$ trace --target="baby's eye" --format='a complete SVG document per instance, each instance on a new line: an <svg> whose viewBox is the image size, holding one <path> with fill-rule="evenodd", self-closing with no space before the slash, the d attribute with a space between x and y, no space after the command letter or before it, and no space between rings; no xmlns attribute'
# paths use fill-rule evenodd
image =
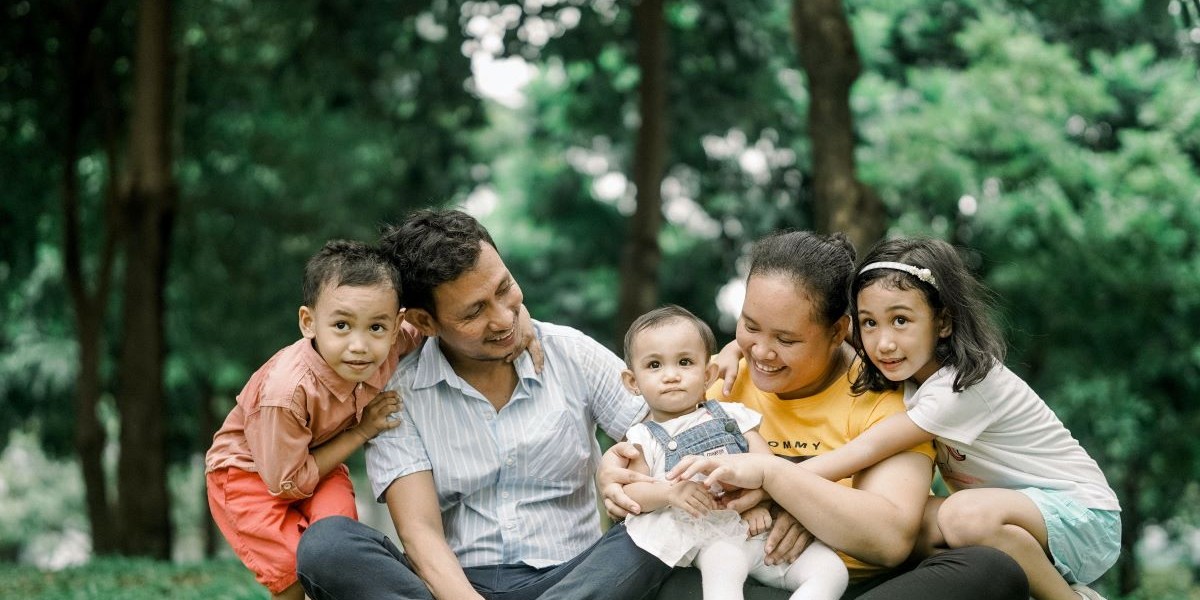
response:
<svg viewBox="0 0 1200 600"><path fill-rule="evenodd" d="M650 361L647 365L648 368L653 369L657 369L661 367L661 363L658 361Z"/></svg>
<svg viewBox="0 0 1200 600"><path fill-rule="evenodd" d="M689 358L684 358L679 361L680 366L690 366L694 364L693 360Z"/></svg>

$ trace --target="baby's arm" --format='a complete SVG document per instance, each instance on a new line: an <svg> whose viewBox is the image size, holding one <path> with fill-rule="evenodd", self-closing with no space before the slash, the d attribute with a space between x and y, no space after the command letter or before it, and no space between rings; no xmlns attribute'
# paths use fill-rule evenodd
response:
<svg viewBox="0 0 1200 600"><path fill-rule="evenodd" d="M702 484L692 481L682 481L672 482L658 480L651 482L634 482L624 486L624 492L639 505L643 514L669 505L683 510L696 517L700 516L715 508L715 500ZM649 466L643 455L640 455L630 463L629 470L648 475L650 471Z"/></svg>
<svg viewBox="0 0 1200 600"><path fill-rule="evenodd" d="M828 453L805 460L800 466L832 481L837 481L855 474L883 460L913 447L921 443L933 440L935 436L917 426L906 413L899 413L890 416L862 433L842 447Z"/></svg>

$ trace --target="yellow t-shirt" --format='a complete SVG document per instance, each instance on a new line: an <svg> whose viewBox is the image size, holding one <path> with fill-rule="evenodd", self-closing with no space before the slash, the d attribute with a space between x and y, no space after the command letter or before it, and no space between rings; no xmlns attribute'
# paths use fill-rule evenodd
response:
<svg viewBox="0 0 1200 600"><path fill-rule="evenodd" d="M738 402L762 414L763 419L758 431L764 437L774 454L796 462L834 450L892 414L905 411L902 394L898 391L869 392L856 396L852 394L850 376L839 378L830 386L816 395L792 400L782 399L775 394L762 391L754 387L744 358L730 395L723 394L723 381L717 381L708 389L708 397L730 402ZM853 578L868 576L885 569L860 561L839 551ZM935 455L931 441L909 449L934 459ZM855 361L848 373L857 373L859 362ZM850 486L853 480L845 478L840 484Z"/></svg>

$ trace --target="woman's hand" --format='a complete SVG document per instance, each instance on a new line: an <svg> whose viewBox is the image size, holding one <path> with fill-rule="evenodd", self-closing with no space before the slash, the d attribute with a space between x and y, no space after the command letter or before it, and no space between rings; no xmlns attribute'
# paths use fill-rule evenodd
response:
<svg viewBox="0 0 1200 600"><path fill-rule="evenodd" d="M717 378L723 380L723 392L726 397L731 393L734 382L736 380L739 369L739 364L743 355L735 340L730 342L720 350L720 352L712 359L712 363L717 365Z"/></svg>
<svg viewBox="0 0 1200 600"><path fill-rule="evenodd" d="M505 361L509 363L515 362L523 352L528 351L533 362L535 371L540 374L544 366L545 355L541 344L536 335L536 331L532 323L531 318L526 307L522 303L516 326L517 345L513 352L505 356Z"/></svg>
<svg viewBox="0 0 1200 600"><path fill-rule="evenodd" d="M642 508L624 492L624 485L639 482L655 482L654 478L629 469L630 462L642 457L640 446L624 441L613 445L601 458L596 477L598 487L602 496L606 511L611 519L618 522L631 514L639 514Z"/></svg>
<svg viewBox="0 0 1200 600"><path fill-rule="evenodd" d="M789 513L781 508L775 506L774 515L774 521L764 547L766 553L764 561L767 565L789 564L795 561L799 556L814 540L813 536Z"/></svg>

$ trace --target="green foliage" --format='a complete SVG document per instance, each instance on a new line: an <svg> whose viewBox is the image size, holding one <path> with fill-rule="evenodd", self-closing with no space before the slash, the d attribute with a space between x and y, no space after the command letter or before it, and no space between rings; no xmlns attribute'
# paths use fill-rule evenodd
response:
<svg viewBox="0 0 1200 600"><path fill-rule="evenodd" d="M126 600L148 600L168 597L180 600L205 600L213 598L228 600L261 600L270 594L254 580L252 574L238 562L226 560L177 565L140 559L98 559L86 565L57 572L43 572L27 567L0 564L0 591L6 597L34 600L104 600L115 598Z"/></svg>

